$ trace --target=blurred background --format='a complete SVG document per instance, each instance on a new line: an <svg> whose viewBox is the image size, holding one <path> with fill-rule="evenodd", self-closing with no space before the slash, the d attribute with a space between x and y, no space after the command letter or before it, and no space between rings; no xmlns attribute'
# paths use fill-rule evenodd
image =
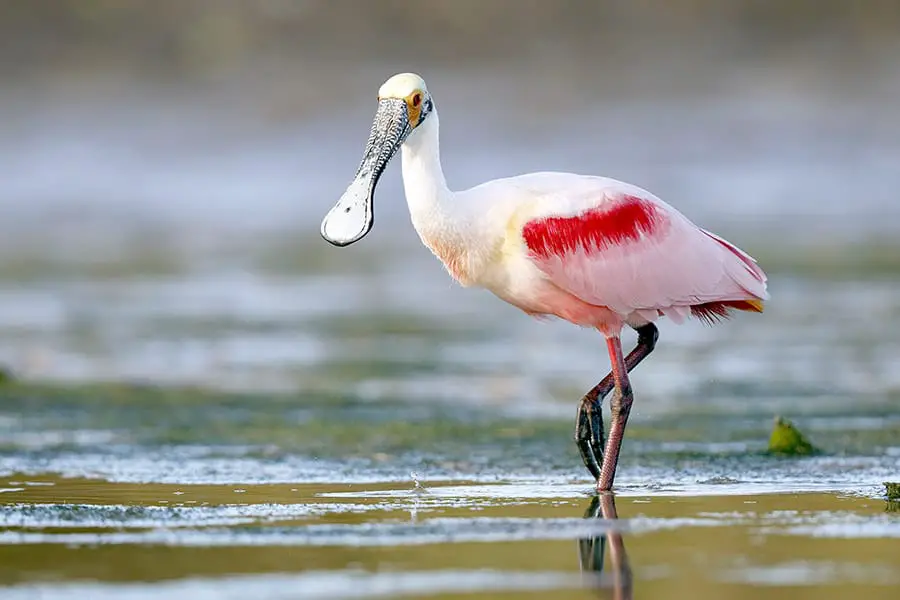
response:
<svg viewBox="0 0 900 600"><path fill-rule="evenodd" d="M444 167L451 187L462 188L491 178L534 170L565 170L611 176L643 186L755 255L773 279L770 313L742 317L710 334L699 325L664 328L657 389L694 390L710 378L774 377L815 386L845 364L847 385L896 390L900 379L890 360L900 346L895 327L900 226L900 4L889 1L605 1L601 2L324 0L3 0L0 21L0 363L20 378L72 380L134 379L260 389L349 390L364 396L531 399L541 407L557 384L568 416L573 392L591 386L607 360L593 333L535 323L484 293L457 289L417 239L406 216L398 165L391 167L380 189L376 229L362 244L336 250L318 238L319 222L354 174L375 106L376 88L393 73L412 69L424 76L441 111ZM687 374L685 358L705 358L703 373Z"/></svg>

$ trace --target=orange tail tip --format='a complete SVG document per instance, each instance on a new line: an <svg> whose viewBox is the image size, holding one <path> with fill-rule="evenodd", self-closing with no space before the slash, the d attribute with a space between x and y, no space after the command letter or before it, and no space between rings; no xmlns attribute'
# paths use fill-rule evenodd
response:
<svg viewBox="0 0 900 600"><path fill-rule="evenodd" d="M691 312L693 316L706 323L711 324L730 317L730 311L735 310L763 313L764 307L764 302L759 299L751 299L749 300L723 301L707 303L691 306Z"/></svg>
<svg viewBox="0 0 900 600"><path fill-rule="evenodd" d="M746 307L747 308L735 306L735 308L739 310L743 310L760 313L764 312L764 301L759 299L744 300L743 302Z"/></svg>

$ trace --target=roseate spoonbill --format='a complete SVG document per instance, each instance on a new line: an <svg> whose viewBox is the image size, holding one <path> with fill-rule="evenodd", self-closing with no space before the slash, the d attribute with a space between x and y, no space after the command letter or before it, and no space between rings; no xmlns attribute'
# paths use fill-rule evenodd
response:
<svg viewBox="0 0 900 600"><path fill-rule="evenodd" d="M377 110L364 154L353 181L322 222L321 235L330 243L342 247L358 241L372 229L374 190L383 171L398 149L402 149L402 177L411 220L423 243L442 261L451 276L463 286L480 286L532 316L555 316L580 326L595 328L605 336L612 371L579 401L574 438L584 463L596 481L598 492L611 490L633 395L628 373L653 351L659 334L654 322L663 315L678 323L692 316L711 323L728 316L732 310L761 312L767 296L766 277L753 258L725 240L697 226L671 206L639 187L607 178L556 172L539 172L490 181L461 192L449 190L440 164L438 112L421 76L405 72L391 77L379 89ZM619 335L626 324L638 333L637 347L624 357ZM604 447L601 401L613 389L610 431Z"/></svg>

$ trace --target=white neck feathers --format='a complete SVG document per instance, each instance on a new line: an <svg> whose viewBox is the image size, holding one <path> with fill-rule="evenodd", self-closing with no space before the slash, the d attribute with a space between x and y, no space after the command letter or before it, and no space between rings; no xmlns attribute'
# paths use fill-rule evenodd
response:
<svg viewBox="0 0 900 600"><path fill-rule="evenodd" d="M439 140L439 119L435 110L409 135L402 148L402 168L405 193L412 222L422 241L444 264L452 276L463 285L471 285L473 277L470 261L471 251L476 240L471 239L475 233L469 225L454 195L447 186L440 161Z"/></svg>

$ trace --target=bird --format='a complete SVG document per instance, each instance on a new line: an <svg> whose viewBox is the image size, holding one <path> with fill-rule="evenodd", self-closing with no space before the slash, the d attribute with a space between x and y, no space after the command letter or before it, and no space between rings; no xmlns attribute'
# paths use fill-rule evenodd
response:
<svg viewBox="0 0 900 600"><path fill-rule="evenodd" d="M401 153L403 187L412 224L424 245L441 261L452 278L464 287L483 288L530 316L557 318L581 327L595 329L604 336L611 367L610 372L577 403L574 440L583 463L595 481L597 492L612 492L625 430L634 399L629 373L653 351L660 335L656 322L666 317L678 325L691 317L712 324L730 317L737 311L761 313L768 298L767 277L754 258L725 239L698 226L672 206L638 186L605 177L562 172L535 172L492 180L459 192L449 190L440 161L438 110L422 78L414 73L399 73L387 79L379 89L377 107L370 134L354 178L321 223L320 233L328 243L341 247L360 241L374 226L374 192L383 171L397 152ZM637 331L637 345L625 356L620 337L626 326ZM601 410L602 400L610 393L610 429L606 435Z"/></svg>

